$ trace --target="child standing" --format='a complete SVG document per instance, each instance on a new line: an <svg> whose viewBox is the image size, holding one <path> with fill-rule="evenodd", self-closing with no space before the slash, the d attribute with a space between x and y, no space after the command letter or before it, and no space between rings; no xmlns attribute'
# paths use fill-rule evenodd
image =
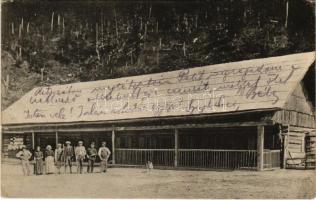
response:
<svg viewBox="0 0 316 200"><path fill-rule="evenodd" d="M34 154L35 168L35 174L38 175L42 175L43 173L43 160L44 156L42 151L41 150L40 146L37 146L37 148Z"/></svg>

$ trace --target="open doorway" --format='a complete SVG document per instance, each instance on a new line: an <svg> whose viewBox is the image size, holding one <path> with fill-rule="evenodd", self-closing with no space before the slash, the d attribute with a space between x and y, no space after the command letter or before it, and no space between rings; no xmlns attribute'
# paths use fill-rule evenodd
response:
<svg viewBox="0 0 316 200"><path fill-rule="evenodd" d="M51 145L54 150L56 147L56 134L54 133L35 133L35 145L34 147L40 146L42 148L40 149L44 149L48 146L46 145Z"/></svg>

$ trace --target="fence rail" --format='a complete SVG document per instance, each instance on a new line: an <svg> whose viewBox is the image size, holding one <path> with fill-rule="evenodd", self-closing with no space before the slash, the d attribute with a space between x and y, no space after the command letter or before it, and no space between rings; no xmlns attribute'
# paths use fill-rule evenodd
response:
<svg viewBox="0 0 316 200"><path fill-rule="evenodd" d="M178 149L177 154L178 159L177 161L178 167L197 168L229 169L253 169L257 167L257 154L256 150L237 150L215 149ZM174 166L174 162L176 151L175 149L133 149L119 148L115 150L116 164L137 165L145 165L146 161L151 161L154 165L159 166ZM264 150L264 168L275 168L280 166L280 150Z"/></svg>

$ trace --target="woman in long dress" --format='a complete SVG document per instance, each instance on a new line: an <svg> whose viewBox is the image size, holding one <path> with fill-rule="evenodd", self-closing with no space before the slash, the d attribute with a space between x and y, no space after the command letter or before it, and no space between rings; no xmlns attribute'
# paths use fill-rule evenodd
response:
<svg viewBox="0 0 316 200"><path fill-rule="evenodd" d="M46 174L51 174L55 172L54 159L54 151L53 151L51 146L49 144L46 148L45 159L46 170Z"/></svg>
<svg viewBox="0 0 316 200"><path fill-rule="evenodd" d="M36 175L40 175L43 174L43 157L44 159L43 153L40 148L40 146L37 146L37 149L34 154L35 166L35 173Z"/></svg>

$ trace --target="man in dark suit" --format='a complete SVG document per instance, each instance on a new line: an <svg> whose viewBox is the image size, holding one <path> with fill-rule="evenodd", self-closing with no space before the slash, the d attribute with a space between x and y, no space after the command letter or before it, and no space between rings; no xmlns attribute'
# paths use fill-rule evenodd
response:
<svg viewBox="0 0 316 200"><path fill-rule="evenodd" d="M90 146L87 150L88 165L87 170L88 173L93 173L94 165L96 158L97 154L97 150L96 150L94 142L92 142Z"/></svg>
<svg viewBox="0 0 316 200"><path fill-rule="evenodd" d="M72 173L72 158L74 154L74 151L70 141L66 141L65 144L66 142L66 147L64 149L63 153L65 165L65 174L67 170L67 166L69 166L70 170L70 173Z"/></svg>

